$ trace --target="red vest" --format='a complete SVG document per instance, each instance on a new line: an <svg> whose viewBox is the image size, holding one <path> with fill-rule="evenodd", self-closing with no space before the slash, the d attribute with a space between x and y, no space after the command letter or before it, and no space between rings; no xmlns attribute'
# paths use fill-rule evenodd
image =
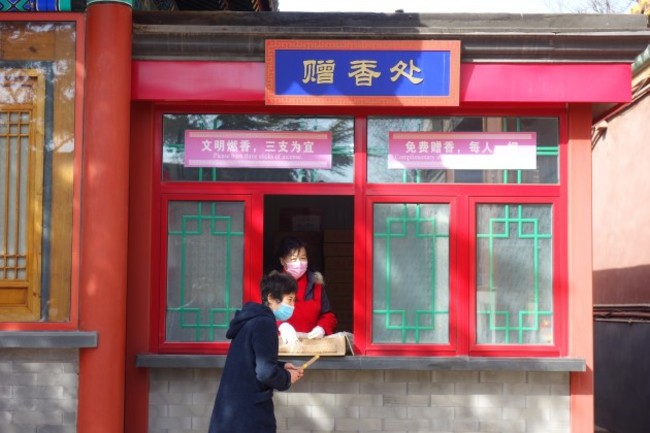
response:
<svg viewBox="0 0 650 433"><path fill-rule="evenodd" d="M337 323L337 319L332 311L324 289L322 284L314 282L314 273L308 270L304 275L297 280L298 289L296 294L295 307L293 314L287 322L291 324L297 332L309 333L315 326L321 326L325 331L326 335L332 334L335 330Z"/></svg>

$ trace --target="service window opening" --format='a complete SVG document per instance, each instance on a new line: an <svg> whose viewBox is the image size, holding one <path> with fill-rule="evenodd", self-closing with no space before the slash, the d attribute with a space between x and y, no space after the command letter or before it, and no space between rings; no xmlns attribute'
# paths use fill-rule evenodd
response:
<svg viewBox="0 0 650 433"><path fill-rule="evenodd" d="M264 204L264 272L267 273L274 269L279 269L280 264L276 252L280 241L286 236L293 236L303 239L309 246L309 268L323 273L326 293L338 322L336 331L353 331L353 216L354 201L352 196L328 196L274 195L265 197Z"/></svg>

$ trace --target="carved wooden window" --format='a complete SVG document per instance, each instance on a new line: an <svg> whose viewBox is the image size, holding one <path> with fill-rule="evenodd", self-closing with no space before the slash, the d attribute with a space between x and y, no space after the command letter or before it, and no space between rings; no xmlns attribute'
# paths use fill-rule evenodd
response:
<svg viewBox="0 0 650 433"><path fill-rule="evenodd" d="M38 71L26 69L1 70L0 99L0 200L0 315L5 319L20 321L37 319L40 315L41 301L41 261L43 170L44 75Z"/></svg>

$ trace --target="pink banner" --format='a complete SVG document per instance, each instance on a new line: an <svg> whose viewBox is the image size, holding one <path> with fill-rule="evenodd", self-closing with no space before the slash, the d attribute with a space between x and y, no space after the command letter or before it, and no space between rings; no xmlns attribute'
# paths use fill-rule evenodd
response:
<svg viewBox="0 0 650 433"><path fill-rule="evenodd" d="M536 132L506 132L500 133L474 132L389 132L389 146L388 169L473 169L478 170L501 169L536 169Z"/></svg>
<svg viewBox="0 0 650 433"><path fill-rule="evenodd" d="M184 166L189 167L255 168L293 168L316 169L330 169L332 161L331 151L332 143L331 132L257 131L207 130L185 130L185 143Z"/></svg>

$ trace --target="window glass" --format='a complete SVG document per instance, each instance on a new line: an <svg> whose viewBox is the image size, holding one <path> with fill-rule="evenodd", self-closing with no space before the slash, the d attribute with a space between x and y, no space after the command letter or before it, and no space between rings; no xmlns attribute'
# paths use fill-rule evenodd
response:
<svg viewBox="0 0 650 433"><path fill-rule="evenodd" d="M351 117L340 118L328 117L297 117L262 115L228 114L164 114L163 119L163 165L162 175L164 181L200 181L209 182L220 181L243 182L340 182L350 183L353 179L354 133L353 121ZM249 167L186 167L184 163L185 157L185 130L226 131L274 131L297 132L331 132L331 168L282 168L281 166L269 168ZM272 151L279 152L280 148L273 143Z"/></svg>
<svg viewBox="0 0 650 433"><path fill-rule="evenodd" d="M559 141L558 118L503 117L446 117L392 118L370 117L368 121L368 183L499 183L522 184L559 184L558 171L558 147ZM524 170L441 169L409 168L389 168L389 136L390 132L425 132L462 133L473 132L484 133L507 132L536 132L536 168ZM416 142L415 152L421 155L430 154L431 156L459 152L458 148L448 147L444 141L435 146L431 141L428 148L420 148ZM490 149L489 142L482 142L479 148L475 149L477 153L484 153Z"/></svg>
<svg viewBox="0 0 650 433"><path fill-rule="evenodd" d="M225 334L235 311L241 308L243 296L244 224L244 202L173 201L168 204L166 341L183 342L226 341Z"/></svg>
<svg viewBox="0 0 650 433"><path fill-rule="evenodd" d="M0 140L0 262L0 321L21 321L62 322L70 319L70 302L72 250L72 213L74 168L75 76L76 66L75 62L76 36L74 23L38 22L0 22Z"/></svg>
<svg viewBox="0 0 650 433"><path fill-rule="evenodd" d="M476 292L477 344L553 344L553 254L552 205L506 204L482 204L477 206Z"/></svg>
<svg viewBox="0 0 650 433"><path fill-rule="evenodd" d="M449 205L445 204L375 204L373 212L373 331L372 342L377 343L393 343L440 344L449 342Z"/></svg>

